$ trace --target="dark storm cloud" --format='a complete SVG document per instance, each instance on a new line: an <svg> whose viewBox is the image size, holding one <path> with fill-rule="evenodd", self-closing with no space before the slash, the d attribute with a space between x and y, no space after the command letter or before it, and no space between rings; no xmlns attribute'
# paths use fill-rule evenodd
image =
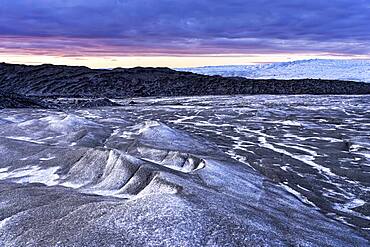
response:
<svg viewBox="0 0 370 247"><path fill-rule="evenodd" d="M32 51L41 49L55 51L68 49L68 53L83 51L92 53L106 50L114 54L145 53L169 53L173 54L192 53L236 53L267 52L300 52L314 51L356 54L370 54L370 0L337 0L333 1L313 0L249 0L185 0L181 1L171 0L25 0L0 0L0 49L20 50L24 49Z"/></svg>

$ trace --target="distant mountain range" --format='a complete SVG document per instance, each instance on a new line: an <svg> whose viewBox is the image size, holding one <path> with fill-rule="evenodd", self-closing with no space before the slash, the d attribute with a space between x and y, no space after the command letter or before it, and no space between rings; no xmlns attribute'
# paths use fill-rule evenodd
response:
<svg viewBox="0 0 370 247"><path fill-rule="evenodd" d="M176 70L208 75L237 76L255 79L307 79L305 78L334 80L357 81L366 82L370 83L370 60L335 60L314 59L310 60L301 60L297 61L255 65L240 65L218 66L211 66L192 68L181 68Z"/></svg>

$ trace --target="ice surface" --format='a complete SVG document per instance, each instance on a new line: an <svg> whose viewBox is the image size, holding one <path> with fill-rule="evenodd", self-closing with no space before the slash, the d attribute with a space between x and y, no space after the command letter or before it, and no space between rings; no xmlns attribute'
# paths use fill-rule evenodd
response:
<svg viewBox="0 0 370 247"><path fill-rule="evenodd" d="M305 78L320 79L347 80L353 81L370 82L370 60L326 60L315 59L311 60L304 60L298 61L277 63L258 65L215 66L213 66L194 68L183 68L178 70L210 75L237 76L259 79L307 79Z"/></svg>
<svg viewBox="0 0 370 247"><path fill-rule="evenodd" d="M50 186L58 184L57 183L57 181L59 177L56 173L56 171L60 168L58 167L51 167L44 169L38 166L28 166L20 168L10 171L9 172L9 167L5 168L4 170L0 171L0 180L4 180L4 179L13 181L17 183L42 183Z"/></svg>
<svg viewBox="0 0 370 247"><path fill-rule="evenodd" d="M0 120L11 115L14 121L5 123L6 127L0 130L0 245L9 246L147 246L161 245L180 246L367 246L369 239L369 223L368 200L370 167L366 155L369 150L369 114L368 96L311 96L229 96L225 97L191 97L151 99L135 99L140 105L122 107L73 110L66 112L25 109L12 110L6 109L0 111ZM180 101L183 107L172 107Z"/></svg>

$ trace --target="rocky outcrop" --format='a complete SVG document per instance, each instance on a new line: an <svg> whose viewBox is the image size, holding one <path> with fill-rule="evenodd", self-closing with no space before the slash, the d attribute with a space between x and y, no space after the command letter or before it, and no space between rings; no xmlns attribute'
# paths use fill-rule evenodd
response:
<svg viewBox="0 0 370 247"><path fill-rule="evenodd" d="M10 94L8 95L1 95L0 93L0 109L5 108L30 108L28 107L37 108L44 108L46 107L36 100L29 97L25 97L17 95Z"/></svg>
<svg viewBox="0 0 370 247"><path fill-rule="evenodd" d="M86 99L52 98L32 96L26 96L14 94L7 94L1 95L0 93L0 109L7 108L32 108L55 109L70 109L89 108L100 107L117 106L121 105L106 98L97 98L93 99L87 98Z"/></svg>
<svg viewBox="0 0 370 247"><path fill-rule="evenodd" d="M213 95L252 94L370 94L370 84L357 82L313 79L293 80L254 80L237 77L208 76L172 70L167 68L143 68L139 67L128 69L119 68L111 70L95 70L84 67L45 65L34 66L16 65L0 63L0 91L4 94L14 93L28 96L69 97L96 98L94 97L117 98L155 96L180 96Z"/></svg>

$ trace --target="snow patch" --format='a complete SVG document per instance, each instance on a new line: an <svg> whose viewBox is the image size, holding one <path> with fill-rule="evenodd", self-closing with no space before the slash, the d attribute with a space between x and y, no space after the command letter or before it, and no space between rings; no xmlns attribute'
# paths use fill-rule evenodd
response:
<svg viewBox="0 0 370 247"><path fill-rule="evenodd" d="M27 166L10 171L9 172L9 168L3 168L0 171L0 180L10 179L17 183L42 183L49 186L57 185L59 177L56 173L59 167L51 167L44 169L38 166Z"/></svg>

